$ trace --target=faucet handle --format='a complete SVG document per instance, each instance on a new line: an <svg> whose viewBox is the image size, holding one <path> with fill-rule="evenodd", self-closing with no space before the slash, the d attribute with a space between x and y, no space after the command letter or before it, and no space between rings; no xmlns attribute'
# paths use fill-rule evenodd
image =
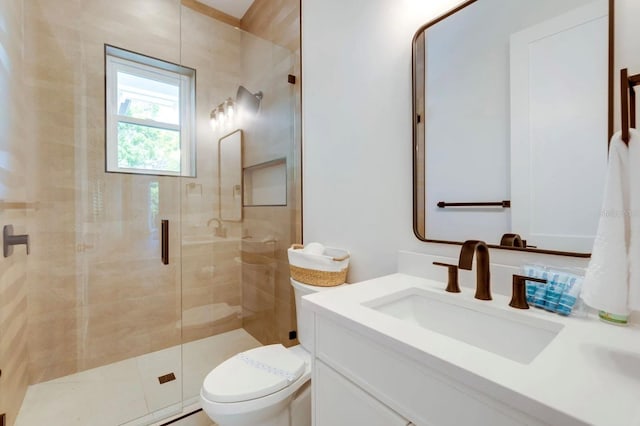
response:
<svg viewBox="0 0 640 426"><path fill-rule="evenodd" d="M458 266L450 264L438 262L433 262L433 265L447 267L448 269L448 279L447 286L445 291L455 293L460 293L461 291L459 287L458 280Z"/></svg>
<svg viewBox="0 0 640 426"><path fill-rule="evenodd" d="M512 298L509 304L509 306L519 309L530 309L526 299L526 281L532 281L542 283L547 283L547 279L543 279L520 275L514 273L512 283Z"/></svg>

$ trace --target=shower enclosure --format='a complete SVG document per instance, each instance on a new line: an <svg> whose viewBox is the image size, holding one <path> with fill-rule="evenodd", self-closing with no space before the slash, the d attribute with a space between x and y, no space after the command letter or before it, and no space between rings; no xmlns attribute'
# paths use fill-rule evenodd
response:
<svg viewBox="0 0 640 426"><path fill-rule="evenodd" d="M0 413L7 412L7 423L24 426L45 424L73 424L69 419L83 419L93 425L150 424L180 412L196 402L203 375L232 354L260 344L295 344L295 310L289 282L286 249L300 238L300 167L299 88L294 77L299 74L299 2L256 1L241 19L217 15L215 10L193 0L34 0L2 1L2 45L6 58L0 77L8 113L2 115L4 172L0 177L0 218L31 238L29 257L19 248L0 265ZM105 75L105 45L195 70L192 136L195 173L139 173L135 170L106 171L105 98L110 82ZM116 155L138 155L143 169L151 142L170 140L156 118L132 118L119 128L127 145ZM166 107L167 99L145 86L118 97L118 114L127 115L130 101L151 114ZM246 96L261 95L247 108ZM16 181L26 182L16 190Z"/></svg>

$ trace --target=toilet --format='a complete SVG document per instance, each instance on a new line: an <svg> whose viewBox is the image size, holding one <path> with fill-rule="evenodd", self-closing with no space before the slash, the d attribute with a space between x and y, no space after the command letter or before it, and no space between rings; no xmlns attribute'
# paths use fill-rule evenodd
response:
<svg viewBox="0 0 640 426"><path fill-rule="evenodd" d="M210 418L220 426L311 426L311 386L310 388L312 341L309 336L312 327L313 313L301 310L301 298L305 295L334 288L313 286L291 280L295 295L299 345L287 348L279 344L260 347L238 354L220 364L207 375L201 389L200 398L203 409Z"/></svg>

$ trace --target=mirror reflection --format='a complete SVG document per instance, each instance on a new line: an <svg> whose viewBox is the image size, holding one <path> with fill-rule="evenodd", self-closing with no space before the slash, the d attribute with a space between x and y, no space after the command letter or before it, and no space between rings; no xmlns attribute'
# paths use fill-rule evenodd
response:
<svg viewBox="0 0 640 426"><path fill-rule="evenodd" d="M218 149L219 197L220 219L226 221L242 221L242 130L237 130L219 139L218 144Z"/></svg>
<svg viewBox="0 0 640 426"><path fill-rule="evenodd" d="M420 29L414 39L414 230L420 239L454 242L480 238L488 243L576 253L588 253L593 243L601 207L611 112L609 96L609 5L607 0L539 0L477 0L468 2L455 12Z"/></svg>

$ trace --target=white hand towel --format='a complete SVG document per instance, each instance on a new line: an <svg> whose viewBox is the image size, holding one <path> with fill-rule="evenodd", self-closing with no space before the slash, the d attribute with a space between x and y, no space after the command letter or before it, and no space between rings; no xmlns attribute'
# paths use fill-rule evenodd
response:
<svg viewBox="0 0 640 426"><path fill-rule="evenodd" d="M629 308L632 310L640 310L640 132L636 130L632 129L628 150L629 160L628 164L629 170L629 220L630 224L629 263Z"/></svg>
<svg viewBox="0 0 640 426"><path fill-rule="evenodd" d="M629 242L629 217L627 213L629 208L629 185L628 146L622 141L620 131L611 139L603 205L590 262L588 267L583 285L582 298L591 307L614 314L623 315L628 315L629 311L629 260L628 252ZM634 132L633 137L638 141L639 136Z"/></svg>

